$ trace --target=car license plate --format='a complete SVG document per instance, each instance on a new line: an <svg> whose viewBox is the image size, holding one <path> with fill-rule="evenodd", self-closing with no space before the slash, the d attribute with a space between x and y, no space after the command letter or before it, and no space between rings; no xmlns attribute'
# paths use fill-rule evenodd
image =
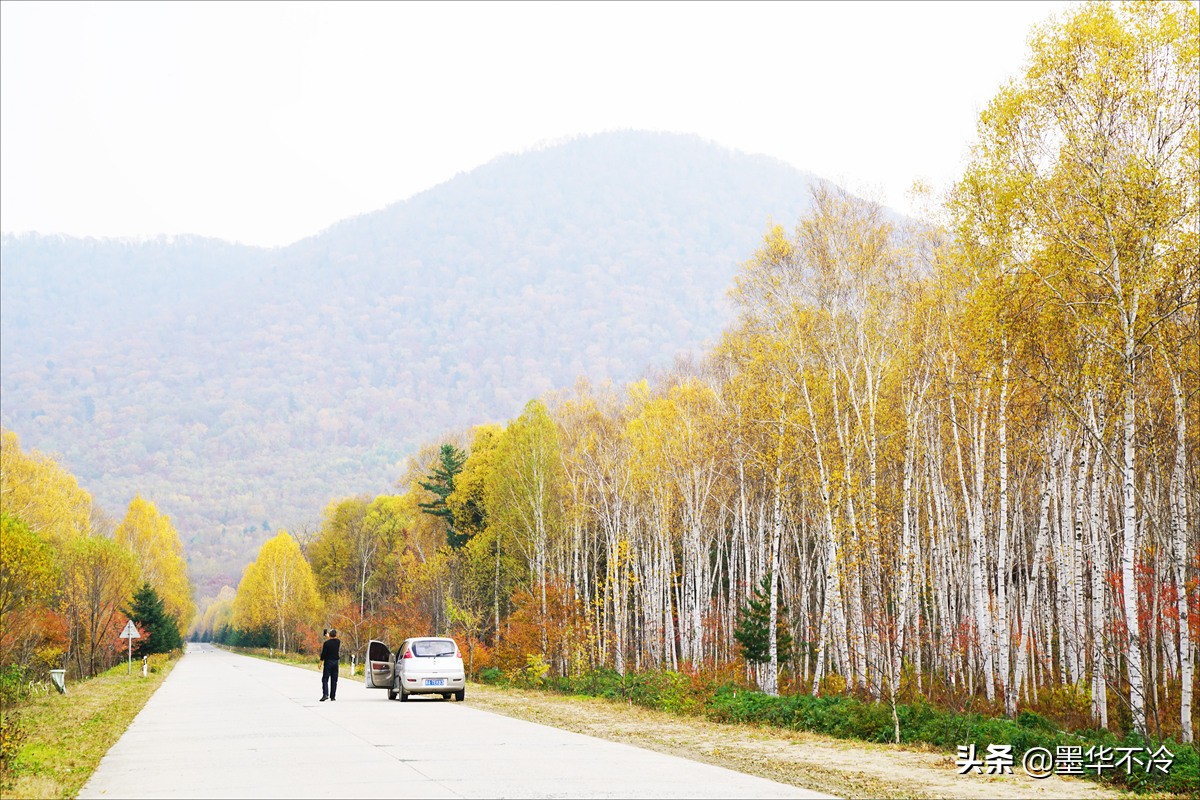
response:
<svg viewBox="0 0 1200 800"><path fill-rule="evenodd" d="M433 687L436 686L445 686L445 679L425 679L425 686Z"/></svg>

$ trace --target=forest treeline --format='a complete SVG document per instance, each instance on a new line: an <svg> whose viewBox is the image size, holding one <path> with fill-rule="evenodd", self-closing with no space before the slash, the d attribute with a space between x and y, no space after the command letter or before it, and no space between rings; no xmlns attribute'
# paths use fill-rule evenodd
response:
<svg viewBox="0 0 1200 800"><path fill-rule="evenodd" d="M1199 590L1200 310L1200 151L1197 12L1187 4L1087 4L1033 32L1026 72L1002 90L982 114L970 163L946 201L929 209L939 226L898 224L877 205L823 185L793 229L772 226L731 287L739 321L705 357L678 363L669 374L622 389L587 383L535 400L506 425L485 425L425 446L394 494L332 502L319 527L272 538L235 588L227 587L198 621L198 636L313 651L320 627L334 625L360 655L369 639L441 633L459 636L473 667L573 675L590 670L726 670L769 692L848 693L893 702L899 696L1015 714L1046 701L1076 703L1097 727L1194 739ZM748 661L744 643L750 614L765 614L766 642Z"/></svg>
<svg viewBox="0 0 1200 800"><path fill-rule="evenodd" d="M756 245L765 219L795 220L807 204L808 175L774 159L734 152L691 135L626 131L597 134L498 159L402 202L344 222L289 247L269 251L187 236L138 242L24 235L0 238L0 380L4 394L0 420L29 446L56 454L105 508L122 508L136 492L152 497L183 533L194 582L206 596L232 581L272 532L315 520L327 500L359 492L385 492L402 472L404 461L431 433L513 416L526 400L585 374L624 383L654 364L715 339L732 316L724 292L736 264Z"/></svg>
<svg viewBox="0 0 1200 800"><path fill-rule="evenodd" d="M78 481L52 458L36 451L24 452L15 433L0 430L0 696L8 703L25 695L29 682L45 681L50 669L66 669L71 679L92 677L127 656L127 645L118 635L131 619L140 629L139 653L165 652L182 646L181 633L189 628L196 610L181 541L171 521L150 502L136 495L119 522L107 516Z"/></svg>

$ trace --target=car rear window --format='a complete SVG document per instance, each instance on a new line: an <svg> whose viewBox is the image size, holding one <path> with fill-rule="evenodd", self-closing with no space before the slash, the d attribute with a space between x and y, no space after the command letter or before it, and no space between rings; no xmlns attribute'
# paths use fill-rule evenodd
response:
<svg viewBox="0 0 1200 800"><path fill-rule="evenodd" d="M427 641L419 641L412 644L411 648L414 655L420 657L431 657L454 656L457 649L455 643L450 640L429 640Z"/></svg>

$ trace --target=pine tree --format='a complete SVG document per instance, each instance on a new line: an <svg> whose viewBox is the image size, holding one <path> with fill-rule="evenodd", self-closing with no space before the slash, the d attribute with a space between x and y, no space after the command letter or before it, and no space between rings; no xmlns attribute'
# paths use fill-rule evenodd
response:
<svg viewBox="0 0 1200 800"><path fill-rule="evenodd" d="M767 573L755 589L746 606L741 607L734 633L735 640L741 645L745 661L755 664L763 664L770 661L769 644L770 594L771 574ZM792 638L784 624L778 624L776 631L777 659L782 663L790 659L792 642ZM780 621L787 619L788 609L781 602L776 610Z"/></svg>
<svg viewBox="0 0 1200 800"><path fill-rule="evenodd" d="M125 610L132 621L136 623L145 635L135 643L134 655L143 656L155 653L164 653L182 647L182 638L174 618L166 612L163 601L153 587L147 582L133 593L131 608Z"/></svg>
<svg viewBox="0 0 1200 800"><path fill-rule="evenodd" d="M444 519L447 525L447 542L453 549L459 549L465 544L468 537L456 530L453 510L447 504L447 499L454 490L454 479L461 471L468 455L451 444L442 444L439 456L439 463L434 469L429 481L420 482L420 486L435 495L435 499L428 503L419 503L420 509L426 513Z"/></svg>

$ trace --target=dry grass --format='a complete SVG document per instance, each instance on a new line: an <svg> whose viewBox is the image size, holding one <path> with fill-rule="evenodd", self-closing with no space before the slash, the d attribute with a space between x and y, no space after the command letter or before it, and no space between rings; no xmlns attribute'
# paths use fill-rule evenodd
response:
<svg viewBox="0 0 1200 800"><path fill-rule="evenodd" d="M842 797L931 798L1084 798L1133 797L1085 780L1054 777L1034 781L1017 768L1012 776L959 776L952 755L929 748L864 743L762 726L722 724L692 717L682 717L596 698L570 697L542 692L473 685L468 689L468 702L482 709L614 741L618 741L711 764Z"/></svg>
<svg viewBox="0 0 1200 800"><path fill-rule="evenodd" d="M77 795L109 749L120 737L176 663L167 661L160 664L159 671L143 679L138 668L128 677L125 664L87 681L68 683L66 695L51 693L5 710L5 716L15 713L24 732L23 743L16 757L9 783L3 787L2 797L41 798L71 798Z"/></svg>

